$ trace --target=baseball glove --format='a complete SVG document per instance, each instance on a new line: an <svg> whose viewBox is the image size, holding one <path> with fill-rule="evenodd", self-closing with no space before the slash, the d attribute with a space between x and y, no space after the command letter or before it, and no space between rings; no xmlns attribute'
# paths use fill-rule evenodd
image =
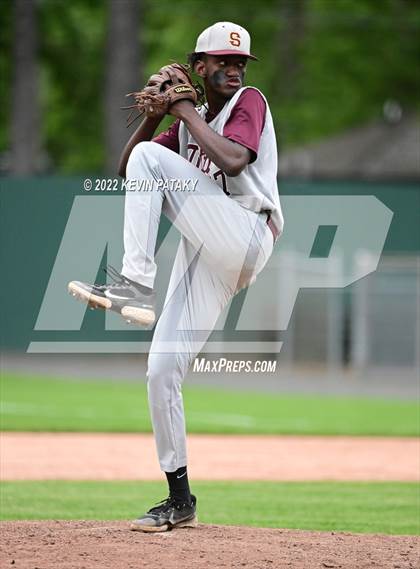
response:
<svg viewBox="0 0 420 569"><path fill-rule="evenodd" d="M159 72L151 76L145 87L141 91L131 93L127 95L133 97L135 101L133 105L121 108L131 110L131 112L127 119L127 126L129 126L136 120L144 114L148 117L157 117L168 113L171 106L176 102L183 99L187 99L192 101L194 105L202 101L203 95L202 87L198 84L193 84L189 71L189 66L175 63L162 67ZM138 115L133 117L138 110Z"/></svg>

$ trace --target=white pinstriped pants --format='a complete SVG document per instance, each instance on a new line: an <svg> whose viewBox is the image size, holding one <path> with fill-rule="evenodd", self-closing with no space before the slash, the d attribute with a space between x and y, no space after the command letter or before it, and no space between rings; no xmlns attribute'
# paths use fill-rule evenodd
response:
<svg viewBox="0 0 420 569"><path fill-rule="evenodd" d="M172 472L187 464L186 433L182 394L182 383L190 365L205 343L223 309L237 291L253 282L270 257L273 247L273 236L266 222L266 215L247 210L225 194L215 182L182 157L159 144L151 142L142 142L133 149L127 165L127 180L148 180L161 189L162 180L175 179L198 179L194 192L164 190L127 192L125 202L123 275L146 286L153 286L156 270L154 255L160 218L162 211L181 233L181 239L174 263L163 310L156 326L148 361L148 399L160 465L163 471Z"/></svg>

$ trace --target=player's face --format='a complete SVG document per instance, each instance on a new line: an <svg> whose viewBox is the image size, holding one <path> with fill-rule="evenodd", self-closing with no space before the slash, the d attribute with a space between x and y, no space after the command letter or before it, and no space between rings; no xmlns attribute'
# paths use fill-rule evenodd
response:
<svg viewBox="0 0 420 569"><path fill-rule="evenodd" d="M205 62L205 70L207 83L212 90L226 98L231 98L243 85L247 62L247 58L242 56L233 55L217 56L207 55Z"/></svg>

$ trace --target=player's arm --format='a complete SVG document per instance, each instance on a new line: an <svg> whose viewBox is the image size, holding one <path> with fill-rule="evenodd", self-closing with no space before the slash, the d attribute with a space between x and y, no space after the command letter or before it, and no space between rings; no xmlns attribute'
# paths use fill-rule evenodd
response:
<svg viewBox="0 0 420 569"><path fill-rule="evenodd" d="M210 128L205 121L199 115L190 101L182 100L173 105L170 109L170 113L184 122L189 132L211 161L230 177L234 177L240 174L247 164L251 161L252 155L249 149L220 135Z"/></svg>
<svg viewBox="0 0 420 569"><path fill-rule="evenodd" d="M153 137L156 130L165 115L161 115L163 116L150 118L151 117L146 117L130 138L123 150L120 159L118 169L118 175L125 178L126 176L126 167L131 153L134 147L139 143L145 141L150 141Z"/></svg>

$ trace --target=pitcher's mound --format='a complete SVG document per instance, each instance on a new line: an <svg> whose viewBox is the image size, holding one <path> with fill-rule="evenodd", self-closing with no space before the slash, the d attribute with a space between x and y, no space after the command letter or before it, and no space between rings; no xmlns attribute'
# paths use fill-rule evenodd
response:
<svg viewBox="0 0 420 569"><path fill-rule="evenodd" d="M147 534L129 531L127 522L58 521L4 522L0 523L1 541L0 568L33 569L136 569L142 568L201 569L237 568L256 569L326 569L358 569L362 568L389 569L414 569L418 567L419 553L419 539L414 536L395 536L303 531L207 525L200 525L195 529L180 529L160 534Z"/></svg>

